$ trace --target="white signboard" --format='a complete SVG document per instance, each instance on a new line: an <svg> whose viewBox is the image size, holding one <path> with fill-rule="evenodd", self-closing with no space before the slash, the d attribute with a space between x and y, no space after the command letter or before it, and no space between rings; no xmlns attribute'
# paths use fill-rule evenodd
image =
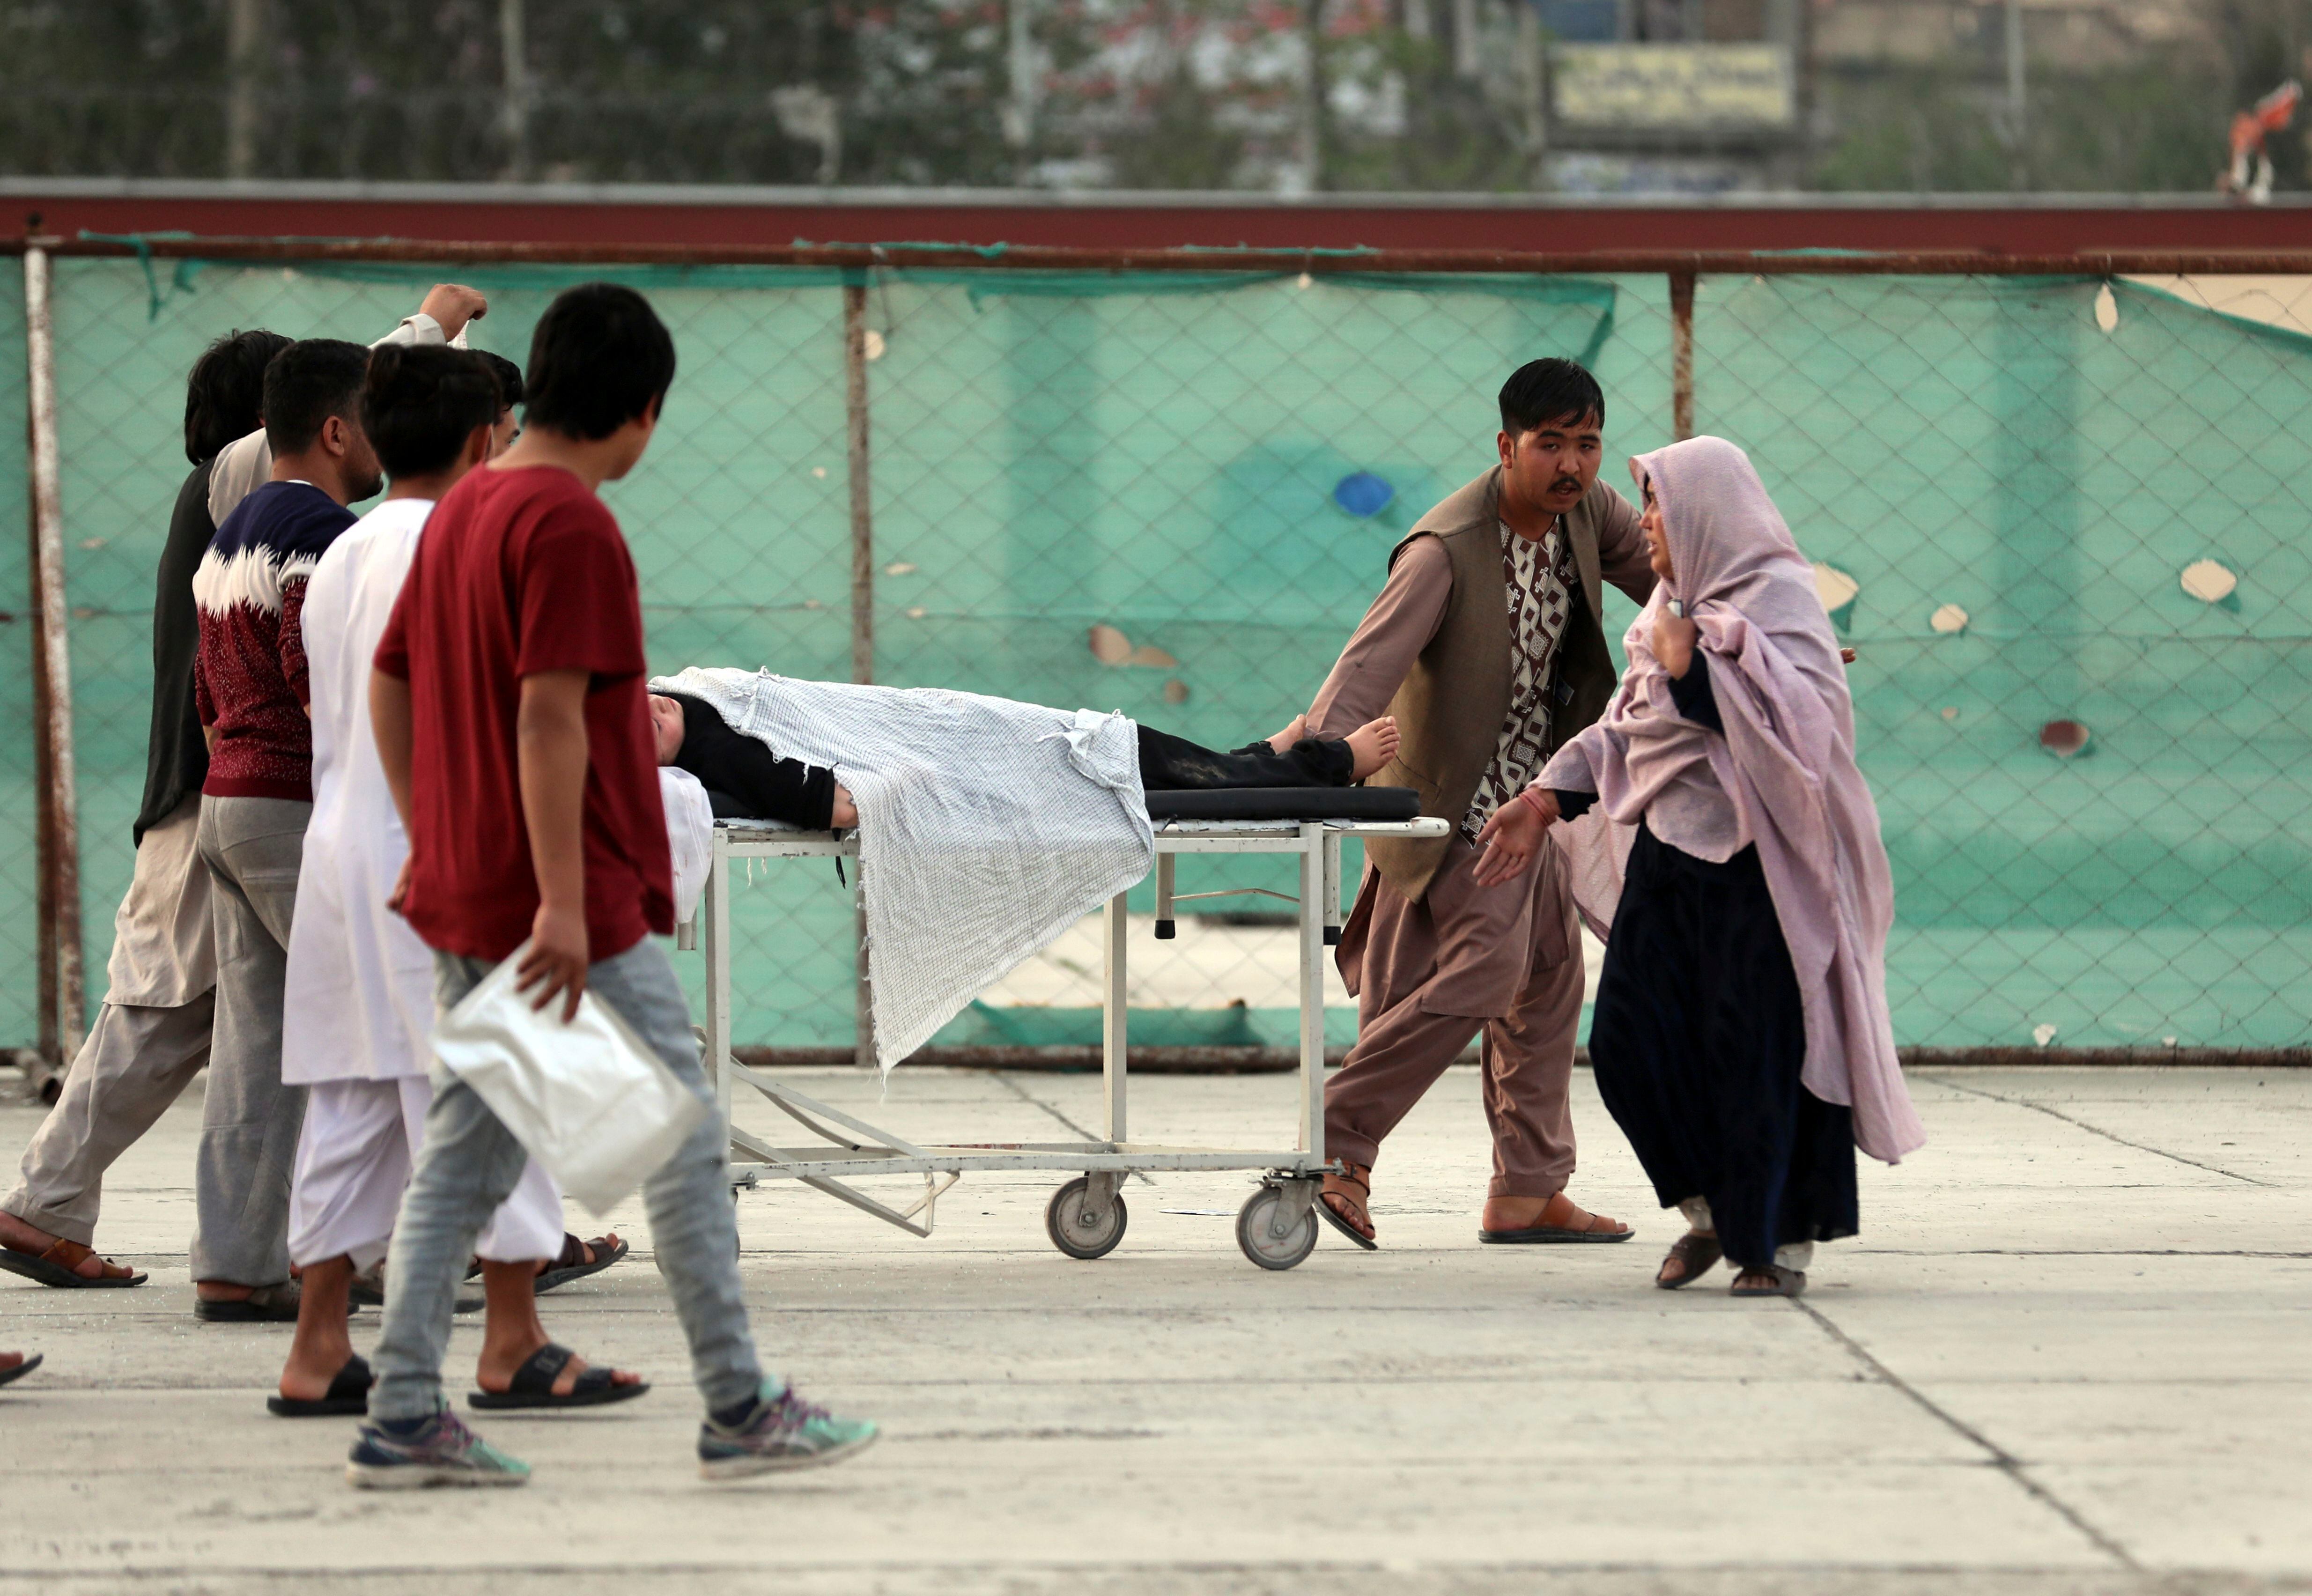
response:
<svg viewBox="0 0 2312 1596"><path fill-rule="evenodd" d="M1557 121L1602 128L1677 130L1787 127L1794 123L1796 111L1793 74L1788 48L1768 43L1630 44L1560 44L1550 50L1552 110Z"/></svg>

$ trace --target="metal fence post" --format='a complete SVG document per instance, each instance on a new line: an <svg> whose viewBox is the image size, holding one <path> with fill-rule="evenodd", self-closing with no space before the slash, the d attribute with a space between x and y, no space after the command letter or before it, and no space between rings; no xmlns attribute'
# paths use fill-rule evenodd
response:
<svg viewBox="0 0 2312 1596"><path fill-rule="evenodd" d="M1672 331L1672 371L1671 375L1674 441L1682 441L1694 435L1693 310L1696 275L1690 271L1669 273L1668 279Z"/></svg>
<svg viewBox="0 0 2312 1596"><path fill-rule="evenodd" d="M59 1074L79 1048L84 1019L75 767L60 496L60 464L51 301L52 263L46 249L28 246L24 258L30 473L30 567L32 616L39 870L39 1054L47 1069Z"/></svg>
<svg viewBox="0 0 2312 1596"><path fill-rule="evenodd" d="M847 455L852 566L851 592L852 676L854 682L867 684L874 680L874 567L865 315L867 291L863 279L845 284L843 325L845 349ZM863 1069L875 1065L863 863L856 872L856 943L854 1061Z"/></svg>

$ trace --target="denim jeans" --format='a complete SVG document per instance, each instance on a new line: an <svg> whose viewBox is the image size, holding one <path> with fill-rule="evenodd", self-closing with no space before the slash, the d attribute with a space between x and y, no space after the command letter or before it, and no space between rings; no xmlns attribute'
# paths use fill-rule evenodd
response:
<svg viewBox="0 0 2312 1596"><path fill-rule="evenodd" d="M451 1335L455 1291L480 1230L517 1184L528 1154L477 1094L436 1065L424 1144L400 1209L387 1264L386 1306L373 1363L379 1381L368 1405L372 1419L423 1418L442 1407L441 1367ZM755 1396L765 1383L749 1329L738 1273L735 1210L726 1181L727 1128L720 1111L712 1111L643 1188L654 1252L690 1347L695 1381L710 1409L732 1407ZM662 946L648 938L589 968L589 990L620 1016L712 1109L713 1102L683 995ZM437 1006L445 1012L495 968L487 961L437 952Z"/></svg>

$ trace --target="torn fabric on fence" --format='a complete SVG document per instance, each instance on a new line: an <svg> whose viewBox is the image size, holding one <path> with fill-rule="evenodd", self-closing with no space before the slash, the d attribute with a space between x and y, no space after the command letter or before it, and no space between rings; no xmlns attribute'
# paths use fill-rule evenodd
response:
<svg viewBox="0 0 2312 1596"><path fill-rule="evenodd" d="M1135 725L1121 714L1073 713L968 693L808 681L736 670L696 668L651 682L652 691L687 693L712 706L735 730L765 741L778 755L832 767L860 811L860 860L866 909L870 985L878 1063L886 1070L923 1045L970 1001L1084 916L1149 873L1154 841L1140 783Z"/></svg>

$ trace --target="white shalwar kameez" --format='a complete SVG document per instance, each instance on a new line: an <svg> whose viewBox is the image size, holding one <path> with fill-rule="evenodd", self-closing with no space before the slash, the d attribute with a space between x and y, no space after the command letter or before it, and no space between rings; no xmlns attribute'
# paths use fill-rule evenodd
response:
<svg viewBox="0 0 2312 1596"><path fill-rule="evenodd" d="M299 1267L343 1255L365 1270L382 1258L417 1153L433 1091L429 1076L434 963L430 951L387 902L408 848L376 750L367 701L372 659L434 502L410 497L381 504L333 544L314 572L304 600L303 636L310 665L313 809L305 839L288 959L282 1053L283 1082L310 1088L293 1181L289 1251ZM478 1239L478 1255L497 1263L559 1257L565 1234L560 1193L535 1159Z"/></svg>

